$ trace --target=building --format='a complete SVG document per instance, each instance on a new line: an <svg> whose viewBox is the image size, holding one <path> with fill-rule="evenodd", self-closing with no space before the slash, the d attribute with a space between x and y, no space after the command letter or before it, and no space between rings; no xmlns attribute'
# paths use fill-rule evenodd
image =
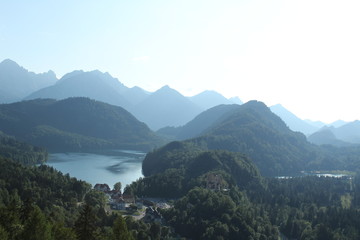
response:
<svg viewBox="0 0 360 240"><path fill-rule="evenodd" d="M110 191L110 187L106 184L101 184L97 183L94 187L94 189L102 192L106 193Z"/></svg>

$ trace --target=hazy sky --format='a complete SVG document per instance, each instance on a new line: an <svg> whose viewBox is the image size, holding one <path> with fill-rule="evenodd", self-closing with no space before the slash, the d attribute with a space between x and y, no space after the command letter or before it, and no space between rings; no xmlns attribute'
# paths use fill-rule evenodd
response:
<svg viewBox="0 0 360 240"><path fill-rule="evenodd" d="M99 69L117 78L128 87L139 86L147 90L154 91L166 84L189 97L204 90L215 90L227 97L239 96L244 102L253 99L264 101L268 106L280 103L299 117L330 122L338 119L351 120L360 119L360 96L359 92L360 68L360 1L304 0L265 0L261 1L239 0L206 0L202 1L192 0L113 0L96 1L88 0L40 0L34 1L0 0L0 61L8 57L26 68L37 73L52 70L60 77L66 73L77 69L90 70Z"/></svg>

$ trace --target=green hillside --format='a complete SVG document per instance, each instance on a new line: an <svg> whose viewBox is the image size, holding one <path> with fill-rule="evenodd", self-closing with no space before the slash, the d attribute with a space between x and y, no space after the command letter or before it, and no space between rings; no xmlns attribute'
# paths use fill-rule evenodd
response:
<svg viewBox="0 0 360 240"><path fill-rule="evenodd" d="M359 168L359 157L360 147L356 146L340 148L324 146L320 147L308 142L306 138L302 133L291 131L284 122L267 107L263 103L256 101L251 101L240 106L236 105L221 105L208 110L198 115L195 119L184 126L179 128L169 128L160 130L161 133L176 139L180 136L186 136L190 139L184 141L204 150L227 150L233 152L239 152L249 156L264 176L296 175L303 170L330 170L345 169L353 171ZM171 145L173 147L168 151L182 151ZM168 154L161 157L166 157Z"/></svg>
<svg viewBox="0 0 360 240"><path fill-rule="evenodd" d="M47 151L43 148L33 146L24 142L17 141L14 137L11 137L1 132L0 133L0 156L13 159L18 162L26 165L30 165L42 163L46 161L48 157Z"/></svg>
<svg viewBox="0 0 360 240"><path fill-rule="evenodd" d="M210 128L222 119L226 118L227 114L230 114L237 109L240 108L240 105L234 104L226 104L228 105L222 104L224 105L219 105L209 109L203 112L197 116L192 120L183 126L179 127L166 127L158 130L157 133L167 137L171 139L178 140L183 140L191 138L200 136L203 132Z"/></svg>
<svg viewBox="0 0 360 240"><path fill-rule="evenodd" d="M222 150L207 150L201 149L193 144L188 142L172 142L164 147L152 152L148 153L143 162L143 173L146 177L131 186L138 195L149 196L178 197L185 194L194 187L207 187L207 179L216 176L220 182L219 188L224 188L239 187L244 190L250 186L262 187L262 179L258 170L248 158L241 154ZM142 189L143 184L146 188Z"/></svg>
<svg viewBox="0 0 360 240"><path fill-rule="evenodd" d="M262 102L252 101L243 105L231 115L210 129L202 136L191 141L204 145L209 149L225 149L231 151L244 153L250 157L258 167L263 175L270 176L274 176L297 173L305 167L308 163L316 158L317 151L315 147L306 141L306 137L300 133L291 131L280 118L271 112Z"/></svg>
<svg viewBox="0 0 360 240"><path fill-rule="evenodd" d="M122 108L111 105L86 98L71 98L59 101L48 99L40 99L0 105L0 130L7 134L12 135L19 139L45 147L52 151L73 150L71 151L90 150L105 148L124 148L148 150L161 143L161 139L156 136L145 124L140 122L128 112Z"/></svg>
<svg viewBox="0 0 360 240"><path fill-rule="evenodd" d="M264 176L274 176L298 173L306 167L308 163L318 158L319 150L317 147L307 142L306 137L300 133L291 131L281 119L270 111L265 104L255 101L251 101L240 106L236 106L230 110L226 111L220 116L215 115L217 119L202 132L201 136L184 141L204 150L225 150L233 152L239 152L250 157ZM170 152L177 152L182 150L178 148L174 147L161 157L167 157ZM144 161L144 173L146 173L147 164ZM163 150L159 149L159 156ZM155 163L161 169L162 167ZM170 148L166 146L164 149ZM199 115L198 118L203 118Z"/></svg>

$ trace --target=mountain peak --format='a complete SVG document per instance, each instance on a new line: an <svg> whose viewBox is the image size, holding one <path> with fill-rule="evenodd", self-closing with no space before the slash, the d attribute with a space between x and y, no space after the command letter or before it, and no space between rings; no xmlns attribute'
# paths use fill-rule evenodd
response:
<svg viewBox="0 0 360 240"><path fill-rule="evenodd" d="M162 95L167 94L165 95L170 94L175 94L179 96L179 95L183 96L176 90L171 88L167 85L166 85L162 87L153 93L156 95L159 95L160 94Z"/></svg>
<svg viewBox="0 0 360 240"><path fill-rule="evenodd" d="M128 88L118 81L118 79L114 78L108 73L102 73L101 71L97 70L86 72L82 70L77 70L70 73L64 75L56 84L51 86L32 93L25 99L45 98L64 99L70 97L86 97L111 104L119 106L128 106L128 102L126 100L121 94L127 90Z"/></svg>
<svg viewBox="0 0 360 240"><path fill-rule="evenodd" d="M161 88L155 92L154 92L137 104L134 111L134 115L140 120L146 122L149 126L151 128L155 130L167 126L178 126L182 125L186 123L192 119L201 112L201 109L195 104L187 98L177 91L171 88L167 84Z"/></svg>
<svg viewBox="0 0 360 240"><path fill-rule="evenodd" d="M84 73L84 71L82 70L75 70L71 72L66 74L62 77L58 83L66 79L71 78L77 75Z"/></svg>
<svg viewBox="0 0 360 240"><path fill-rule="evenodd" d="M202 92L197 95L221 95L221 94L213 90L206 90Z"/></svg>
<svg viewBox="0 0 360 240"><path fill-rule="evenodd" d="M16 62L10 59L4 59L0 64L14 65L19 66Z"/></svg>
<svg viewBox="0 0 360 240"><path fill-rule="evenodd" d="M218 105L225 104L233 104L233 102L229 100L219 93L215 91L211 90L206 90L190 98L190 100L205 110L209 109Z"/></svg>
<svg viewBox="0 0 360 240"><path fill-rule="evenodd" d="M273 108L285 108L281 105L283 104L276 104L271 107Z"/></svg>
<svg viewBox="0 0 360 240"><path fill-rule="evenodd" d="M0 64L0 68L13 71L20 69L22 70L20 71L26 71L27 73L27 70L26 70L17 63L14 61L10 59L7 59L3 60Z"/></svg>
<svg viewBox="0 0 360 240"><path fill-rule="evenodd" d="M265 103L262 102L257 100L251 100L244 104L245 105L255 107L264 108L268 109L268 108Z"/></svg>
<svg viewBox="0 0 360 240"><path fill-rule="evenodd" d="M164 85L164 86L157 90L158 91L162 91L175 90L169 87L171 86L167 85Z"/></svg>

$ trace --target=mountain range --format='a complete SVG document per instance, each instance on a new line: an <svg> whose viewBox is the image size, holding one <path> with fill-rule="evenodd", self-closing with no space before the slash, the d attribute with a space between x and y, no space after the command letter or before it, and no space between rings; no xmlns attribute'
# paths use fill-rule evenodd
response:
<svg viewBox="0 0 360 240"><path fill-rule="evenodd" d="M190 97L190 100L203 109L206 110L215 106L222 104L237 104L241 105L243 103L240 99L235 97L233 98L228 99L223 96L215 91L211 91L207 90L200 93L192 97Z"/></svg>
<svg viewBox="0 0 360 240"><path fill-rule="evenodd" d="M9 59L6 59L0 63L0 103L7 103L19 101L21 100L31 93L40 89L54 84L57 80L55 73L50 71L46 72L48 73L36 74L25 69L21 67L15 62Z"/></svg>
<svg viewBox="0 0 360 240"><path fill-rule="evenodd" d="M41 74L37 74L30 72L11 60L7 59L0 63L0 103L9 103L24 100L29 100L39 98L45 99L49 98L60 100L72 97L86 97L114 105L123 107L141 121L145 123L153 130L158 130L167 127L182 127L199 114L215 106L223 104L242 104L242 101L237 97L228 99L214 91L205 91L194 96L190 97L186 97L168 86L165 86L154 92L148 92L136 86L131 88L127 87L116 78L112 77L109 73L103 73L97 70L88 72L80 71L74 71L64 75L59 81L52 71ZM326 124L323 123L300 119L282 106L279 104L269 107L273 112L282 118L291 130L301 132L308 136L317 131ZM346 122L338 121L329 125L337 127Z"/></svg>
<svg viewBox="0 0 360 240"><path fill-rule="evenodd" d="M183 125L189 121L202 111L202 108L201 108L195 104L175 90L167 86L165 86L150 95L141 102L133 107L131 111L139 120L144 122L148 124L151 129L158 129L162 127L171 125L176 126Z"/></svg>
<svg viewBox="0 0 360 240"><path fill-rule="evenodd" d="M49 98L59 100L65 99L71 97L85 97L125 108L140 120L145 122L150 128L156 130L163 127L170 126L180 126L185 124L203 111L214 106L221 104L242 104L241 100L237 98L227 99L220 94L214 91L205 91L193 97L186 97L168 86L165 86L154 92L148 92L136 86L131 88L127 87L116 78L112 77L109 73L103 73L97 70L88 72L80 70L65 74L59 81L52 71L42 74L36 74L28 71L11 60L4 60L0 65L0 92L1 94L0 103L9 103L24 100L30 100L40 98L45 99Z"/></svg>
<svg viewBox="0 0 360 240"><path fill-rule="evenodd" d="M122 107L128 106L129 104L125 98L120 95L128 89L115 78L111 77L110 74L97 71L86 72L80 71L74 71L65 75L58 81L54 85L46 87L34 92L24 99L27 100L41 98L45 99L50 98L58 100L65 99L71 97L86 97Z"/></svg>
<svg viewBox="0 0 360 240"><path fill-rule="evenodd" d="M83 97L73 97L62 100L48 99L38 99L0 105L0 131L15 137L19 140L43 147L53 152L60 151L87 151L114 148L137 149L147 151L163 145L171 139L180 140L188 146L192 146L187 151L189 155L198 151L213 151L222 150L244 154L250 158L264 176L275 176L291 174L296 174L304 170L337 169L341 166L353 166L357 164L358 148L340 150L333 148L322 148L308 142L304 134L292 131L282 119L271 111L263 102L251 101L241 105L235 104L218 105L203 112L181 127L171 127L160 129L157 133L167 137L167 141L157 135L129 112L121 107ZM174 94L172 89L167 86L150 95L157 101L170 93L183 99L183 96ZM168 151L183 151L176 148L177 144ZM351 132L346 124L340 128ZM162 158L166 158L166 150L164 155L157 155ZM353 126L358 126L359 122L354 122Z"/></svg>

